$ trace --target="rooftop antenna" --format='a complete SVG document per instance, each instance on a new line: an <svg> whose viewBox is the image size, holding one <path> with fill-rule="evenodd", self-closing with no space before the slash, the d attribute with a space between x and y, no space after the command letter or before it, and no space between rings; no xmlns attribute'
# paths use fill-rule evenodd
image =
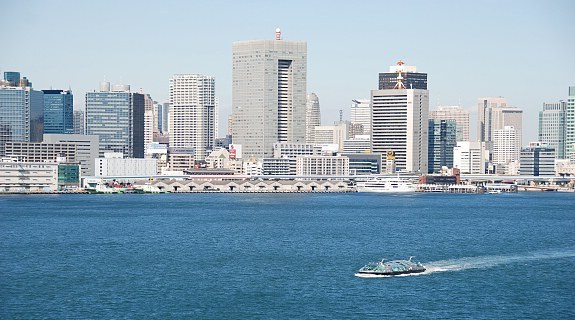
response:
<svg viewBox="0 0 575 320"><path fill-rule="evenodd" d="M397 63L398 68L396 68L397 73L398 73L396 85L395 84L394 89L406 89L406 88L403 82L404 78L402 76L403 67L402 67L404 63L401 59Z"/></svg>
<svg viewBox="0 0 575 320"><path fill-rule="evenodd" d="M277 27L275 32L276 34L276 40L281 40L281 31L279 27Z"/></svg>

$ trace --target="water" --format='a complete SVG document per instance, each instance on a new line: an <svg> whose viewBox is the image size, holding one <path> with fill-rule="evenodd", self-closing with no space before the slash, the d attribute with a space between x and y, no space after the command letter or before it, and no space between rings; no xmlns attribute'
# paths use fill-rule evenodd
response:
<svg viewBox="0 0 575 320"><path fill-rule="evenodd" d="M206 319L269 318L355 318L378 317L444 319L575 319L575 195L562 193L528 193L493 195L420 194L410 195L358 194L217 194L0 196L0 319L67 319L180 318ZM404 259L414 256L429 268L425 273L413 276L367 279L353 276L367 262L382 259Z"/></svg>

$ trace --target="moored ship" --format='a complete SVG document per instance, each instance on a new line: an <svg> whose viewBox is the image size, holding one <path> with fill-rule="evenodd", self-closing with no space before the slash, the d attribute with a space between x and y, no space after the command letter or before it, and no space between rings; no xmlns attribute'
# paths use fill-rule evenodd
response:
<svg viewBox="0 0 575 320"><path fill-rule="evenodd" d="M367 276L371 275L378 276L390 276L410 274L421 273L427 270L421 263L412 261L413 256L408 259L410 260L394 260L388 261L382 260L376 263L370 263L365 266L360 268L356 276Z"/></svg>

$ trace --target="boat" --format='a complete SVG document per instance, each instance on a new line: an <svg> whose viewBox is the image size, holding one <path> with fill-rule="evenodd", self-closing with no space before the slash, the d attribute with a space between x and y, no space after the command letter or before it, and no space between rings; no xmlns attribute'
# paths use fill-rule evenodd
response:
<svg viewBox="0 0 575 320"><path fill-rule="evenodd" d="M371 275L378 276L391 276L411 274L421 273L427 270L421 263L412 261L413 256L408 259L410 260L397 260L385 261L383 258L381 261L374 263L370 263L359 269L357 276L367 276Z"/></svg>
<svg viewBox="0 0 575 320"><path fill-rule="evenodd" d="M386 177L380 176L376 177L371 177L364 181L357 181L357 192L384 192L395 193L412 192L416 192L417 186L411 181L407 179L401 178L399 176L395 177Z"/></svg>

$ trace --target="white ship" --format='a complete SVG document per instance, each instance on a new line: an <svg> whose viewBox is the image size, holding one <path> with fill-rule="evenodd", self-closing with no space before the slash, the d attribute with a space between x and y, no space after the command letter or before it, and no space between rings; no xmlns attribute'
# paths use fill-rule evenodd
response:
<svg viewBox="0 0 575 320"><path fill-rule="evenodd" d="M397 193L412 192L416 192L416 185L411 181L407 179L400 178L399 176L395 177L383 177L373 177L369 178L365 181L361 181L357 182L357 192L380 192Z"/></svg>

